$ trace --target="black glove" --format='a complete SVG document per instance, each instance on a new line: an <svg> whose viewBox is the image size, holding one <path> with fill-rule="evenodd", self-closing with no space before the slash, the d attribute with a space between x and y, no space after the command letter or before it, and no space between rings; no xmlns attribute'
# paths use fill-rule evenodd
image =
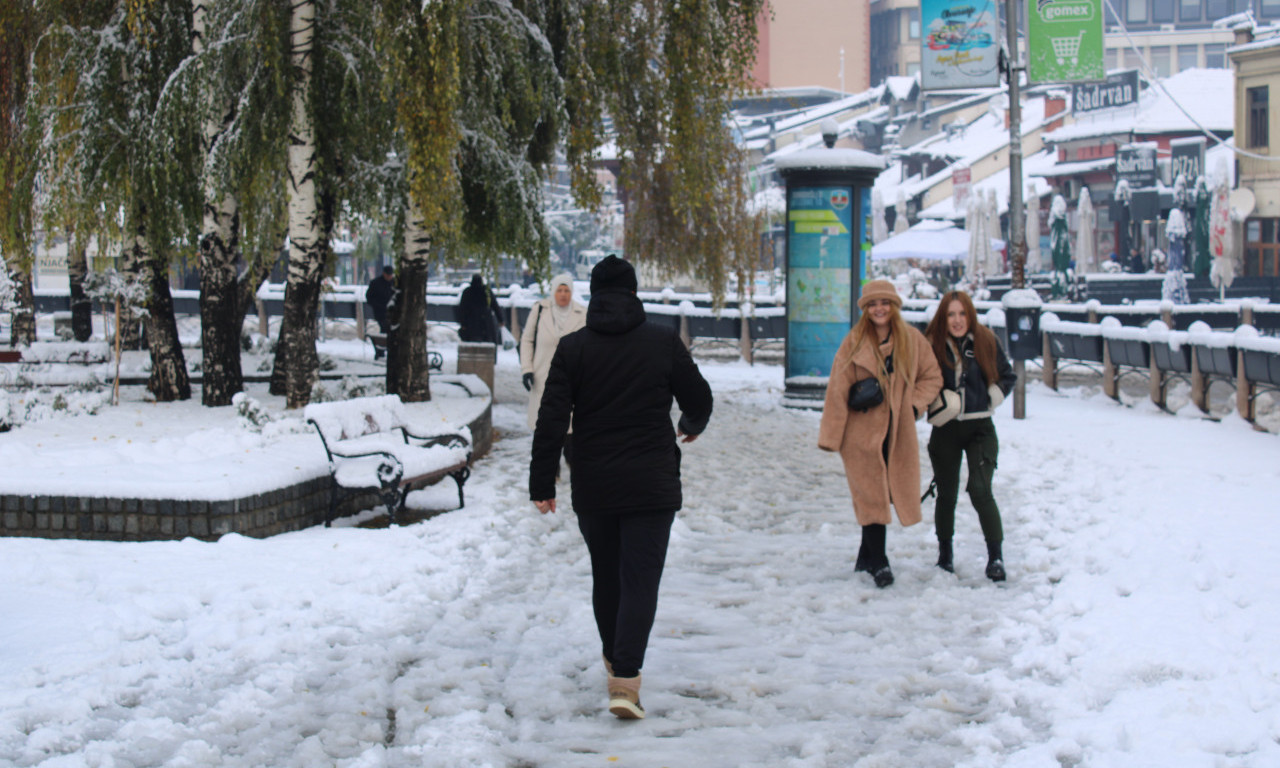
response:
<svg viewBox="0 0 1280 768"><path fill-rule="evenodd" d="M530 372L531 373L524 373L522 379L523 384L526 390L527 391L531 391L533 387L534 383L534 374Z"/></svg>

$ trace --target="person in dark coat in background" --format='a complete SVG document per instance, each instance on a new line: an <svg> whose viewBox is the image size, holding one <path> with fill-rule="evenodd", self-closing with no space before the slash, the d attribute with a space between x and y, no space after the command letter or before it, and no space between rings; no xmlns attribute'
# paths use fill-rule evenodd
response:
<svg viewBox="0 0 1280 768"><path fill-rule="evenodd" d="M713 410L713 393L675 330L649 323L638 296L636 273L629 263L611 254L592 268L586 327L562 337L552 359L534 433L530 471L530 497L542 514L556 511L556 476L562 446L572 418L575 461L571 472L571 496L592 563L594 609L608 680L609 710L623 720L645 717L639 698L642 665L653 621L672 523L682 504L679 439L688 444L704 431ZM676 429L670 421L673 398L682 412Z"/></svg>
<svg viewBox="0 0 1280 768"><path fill-rule="evenodd" d="M939 545L938 567L954 574L952 541L962 459L967 458L968 474L967 492L978 515L988 550L987 577L994 581L1006 580L1002 554L1003 532L999 509L992 492L992 480L997 465L998 441L992 415L1016 384L1016 375L995 334L978 323L976 311L968 294L958 291L945 294L925 333L942 370L944 385L937 399L929 406L928 419L933 428L928 446L937 488L935 527Z"/></svg>
<svg viewBox="0 0 1280 768"><path fill-rule="evenodd" d="M389 334L388 307L395 291L395 274L392 266L383 266L382 274L371 281L368 285L366 292L366 300L380 329L380 333L385 336ZM375 345L375 360L384 357L386 353L386 348Z"/></svg>
<svg viewBox="0 0 1280 768"><path fill-rule="evenodd" d="M500 307L485 284L481 275L477 273L473 275L470 285L462 292L455 316L459 326L459 338L465 342L481 342L500 343L501 339Z"/></svg>

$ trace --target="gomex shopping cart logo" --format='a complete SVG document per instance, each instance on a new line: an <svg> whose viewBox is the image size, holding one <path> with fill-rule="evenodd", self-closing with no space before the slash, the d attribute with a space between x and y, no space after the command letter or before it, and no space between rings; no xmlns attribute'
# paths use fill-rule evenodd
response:
<svg viewBox="0 0 1280 768"><path fill-rule="evenodd" d="M1037 11L1042 19L1047 22L1080 22L1094 19L1095 3L1090 0L1037 0Z"/></svg>

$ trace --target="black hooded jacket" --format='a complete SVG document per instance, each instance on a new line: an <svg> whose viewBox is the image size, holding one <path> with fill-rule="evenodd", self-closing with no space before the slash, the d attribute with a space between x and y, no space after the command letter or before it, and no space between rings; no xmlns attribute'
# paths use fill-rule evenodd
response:
<svg viewBox="0 0 1280 768"><path fill-rule="evenodd" d="M695 436L705 429L714 405L711 390L676 332L647 322L641 301L631 292L605 292L592 296L588 309L586 327L562 337L552 360L534 434L530 475L530 499L537 501L555 498L560 453L572 417L573 435L572 500L577 514L677 511L682 505L679 450L671 420L672 398L681 407L680 431Z"/></svg>

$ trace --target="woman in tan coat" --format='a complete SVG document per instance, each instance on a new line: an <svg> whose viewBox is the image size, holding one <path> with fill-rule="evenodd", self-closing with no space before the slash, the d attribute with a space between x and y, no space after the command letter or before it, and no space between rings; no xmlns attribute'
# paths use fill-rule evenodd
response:
<svg viewBox="0 0 1280 768"><path fill-rule="evenodd" d="M527 417L530 430L535 429L544 387L552 359L561 337L585 326L587 308L573 297L573 279L568 273L562 273L552 279L552 295L535 303L531 310L521 335L520 358L523 383L529 394ZM566 441L565 458L571 462L571 452Z"/></svg>
<svg viewBox="0 0 1280 768"><path fill-rule="evenodd" d="M938 395L944 381L932 349L921 333L904 322L899 310L903 302L890 281L876 280L864 285L858 304L862 314L837 351L833 361L820 425L819 448L841 453L857 519L863 530L855 571L868 571L879 588L894 583L885 548L886 526L891 520L891 504L905 527L921 521L919 449L915 421ZM864 411L850 408L850 389L857 381L875 378L884 400Z"/></svg>

